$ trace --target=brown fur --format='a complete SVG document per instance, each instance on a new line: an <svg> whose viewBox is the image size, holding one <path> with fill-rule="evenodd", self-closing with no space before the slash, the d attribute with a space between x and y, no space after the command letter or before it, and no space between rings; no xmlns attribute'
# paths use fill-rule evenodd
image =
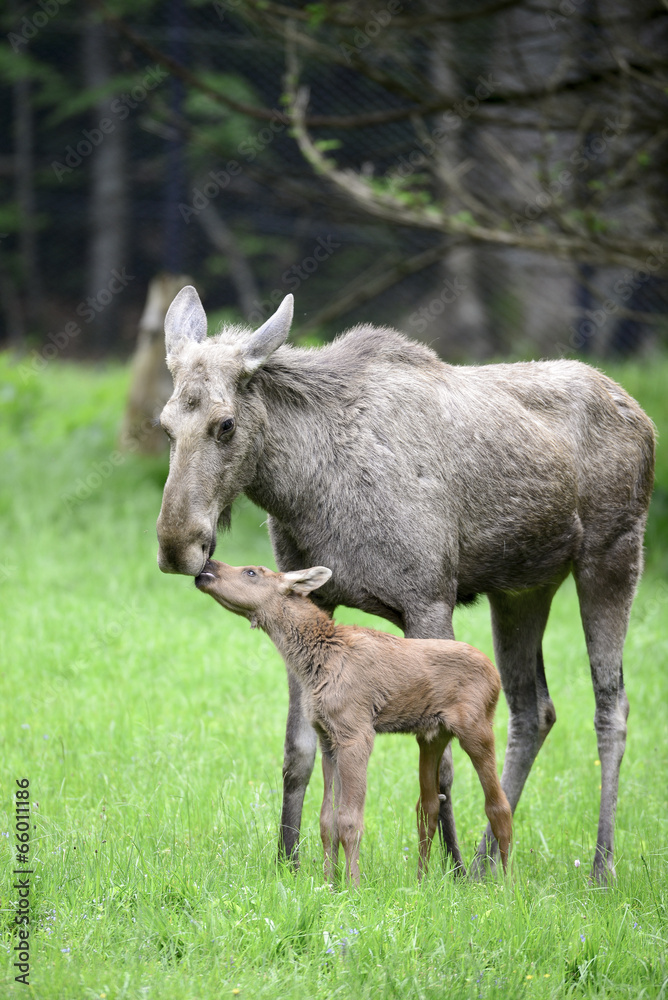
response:
<svg viewBox="0 0 668 1000"><path fill-rule="evenodd" d="M285 659L287 667L301 685L305 714L318 734L322 750L325 791L321 812L321 833L325 855L325 876L331 880L340 838L345 852L347 873L352 882L359 885L359 843L362 835L367 765L376 733L415 733L420 749L420 795L417 805L419 845L419 879L426 870L439 813L439 766L443 752L454 735L474 764L485 794L485 808L506 869L511 831L511 810L497 774L492 721L501 686L496 669L482 652L464 643L449 640L405 639L363 627L338 625L306 595L329 580L330 572L323 567L289 573L275 573L263 567L233 567L210 559L196 580L197 586L231 611L244 616L267 632Z"/></svg>

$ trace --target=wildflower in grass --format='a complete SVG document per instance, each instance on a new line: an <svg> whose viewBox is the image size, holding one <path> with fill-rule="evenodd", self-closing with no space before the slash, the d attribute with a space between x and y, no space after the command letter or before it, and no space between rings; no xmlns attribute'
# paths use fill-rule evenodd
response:
<svg viewBox="0 0 668 1000"><path fill-rule="evenodd" d="M67 948L62 948L60 949L61 953L65 954L69 954L71 950L68 946Z"/></svg>
<svg viewBox="0 0 668 1000"><path fill-rule="evenodd" d="M584 943L586 939L586 937L584 934L580 934L580 939L582 943Z"/></svg>
<svg viewBox="0 0 668 1000"><path fill-rule="evenodd" d="M574 861L574 867L576 868L580 867L580 860L576 858Z"/></svg>

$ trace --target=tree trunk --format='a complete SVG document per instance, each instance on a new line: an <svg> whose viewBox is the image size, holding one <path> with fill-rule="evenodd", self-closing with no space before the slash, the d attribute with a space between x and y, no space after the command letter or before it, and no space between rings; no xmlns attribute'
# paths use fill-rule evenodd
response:
<svg viewBox="0 0 668 1000"><path fill-rule="evenodd" d="M105 353L116 346L120 298L126 286L121 282L120 293L114 274L126 265L127 205L125 138L124 122L110 110L112 98L103 98L95 104L92 128L99 130L100 121L105 118L113 122L114 128L104 135L98 146L92 150L89 159L91 176L89 273L87 282L89 302L96 315L89 332L89 346ZM107 26L90 18L86 22L84 41L85 86L97 89L107 83L113 74L113 70Z"/></svg>
<svg viewBox="0 0 668 1000"><path fill-rule="evenodd" d="M162 453L166 448L167 438L157 422L160 412L172 393L172 379L165 362L164 321L168 309L177 292L184 286L191 283L191 278L182 275L162 274L153 279L150 285L144 310L139 323L139 332L136 349L131 362L132 374L127 404L120 436L120 445L123 450L149 455Z"/></svg>
<svg viewBox="0 0 668 1000"><path fill-rule="evenodd" d="M24 340L26 331L35 332L41 329L44 317L42 285L38 261L36 230L36 211L34 181L34 131L29 79L19 79L14 85L14 113L15 131L14 166L16 201L19 210L20 226L18 234L18 243L21 274L20 297L22 305L18 312L14 309L14 320L9 329L10 342L16 347Z"/></svg>

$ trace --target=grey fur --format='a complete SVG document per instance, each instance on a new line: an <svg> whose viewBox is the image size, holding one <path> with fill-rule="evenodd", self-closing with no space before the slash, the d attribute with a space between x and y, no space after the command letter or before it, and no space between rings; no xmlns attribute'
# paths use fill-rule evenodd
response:
<svg viewBox="0 0 668 1000"><path fill-rule="evenodd" d="M556 719L544 675L541 644L552 596L571 570L575 575L593 679L602 785L600 818L592 878L604 882L613 867L613 828L628 706L622 677L622 650L635 588L642 568L642 540L653 479L654 429L646 415L621 387L596 370L571 360L465 367L446 366L430 349L388 329L360 325L321 349L276 348L249 379L245 356L253 332L231 327L204 342L181 338L167 358L176 386L161 418L174 439L158 527L160 568L196 576L214 547L217 522L227 523L232 502L242 491L266 511L277 564L282 571L318 564L332 568L333 576L315 598L330 613L339 603L378 614L399 625L408 637L453 638L452 614L455 603L485 592L490 599L496 659L510 711L509 742L501 781L514 810L538 750ZM304 792L313 767L316 738L302 711L299 688L291 681L284 770L283 849L295 859ZM454 863L463 870L450 800L451 756L445 752L441 772L441 834ZM237 424L232 435L216 441L217 429L233 416ZM477 857L485 858L491 833L488 827Z"/></svg>
<svg viewBox="0 0 668 1000"><path fill-rule="evenodd" d="M165 317L165 341L168 354L174 352L182 339L190 339L200 343L207 337L207 323L206 316L197 292L193 286L184 286L173 300Z"/></svg>

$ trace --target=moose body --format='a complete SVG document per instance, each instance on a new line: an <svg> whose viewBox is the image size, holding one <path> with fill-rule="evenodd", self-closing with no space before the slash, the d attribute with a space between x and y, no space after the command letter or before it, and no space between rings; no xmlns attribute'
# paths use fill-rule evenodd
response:
<svg viewBox="0 0 668 1000"><path fill-rule="evenodd" d="M567 360L467 367L445 365L430 349L388 329L360 326L319 350L284 346L292 318L292 295L257 332L231 327L207 339L206 318L195 289L187 286L174 300L165 323L168 360L176 388L160 419L171 440L170 469L158 522L159 564L164 571L198 575L215 545L217 524L227 524L233 499L243 492L266 511L277 565L284 572L315 564L331 567L332 577L314 598L327 613L342 604L380 615L400 626L407 637L453 639L452 615L455 605L484 593L490 601L496 660L510 712L508 744L501 781L513 811L535 758L556 717L546 682L541 646L553 594L571 571L575 576L593 680L602 790L593 879L604 881L613 868L613 829L628 710L622 672L622 652L633 597L642 566L642 540L653 479L654 427L636 402L612 380L582 363ZM313 767L317 737L304 714L299 683L291 676L285 751L281 843L287 855L296 858L303 797ZM450 748L441 761L440 833L456 868L464 870L452 814ZM497 850L488 826L475 861L478 868Z"/></svg>
<svg viewBox="0 0 668 1000"><path fill-rule="evenodd" d="M512 824L511 811L497 774L492 722L501 684L495 667L483 653L465 643L450 640L408 639L361 627L338 625L307 596L328 581L332 573L326 566L279 574L262 567L234 567L209 559L194 583L225 607L266 631L281 652L288 670L301 686L305 714L318 735L322 753L324 791L320 822L325 859L325 878L332 881L340 840L344 847L347 875L354 884L359 884L359 847L362 834L368 763L376 733L415 733L420 751L420 796L416 805L419 846L418 879L426 872L439 814L439 764L446 746L455 735L476 768L485 796L485 809L506 869Z"/></svg>

